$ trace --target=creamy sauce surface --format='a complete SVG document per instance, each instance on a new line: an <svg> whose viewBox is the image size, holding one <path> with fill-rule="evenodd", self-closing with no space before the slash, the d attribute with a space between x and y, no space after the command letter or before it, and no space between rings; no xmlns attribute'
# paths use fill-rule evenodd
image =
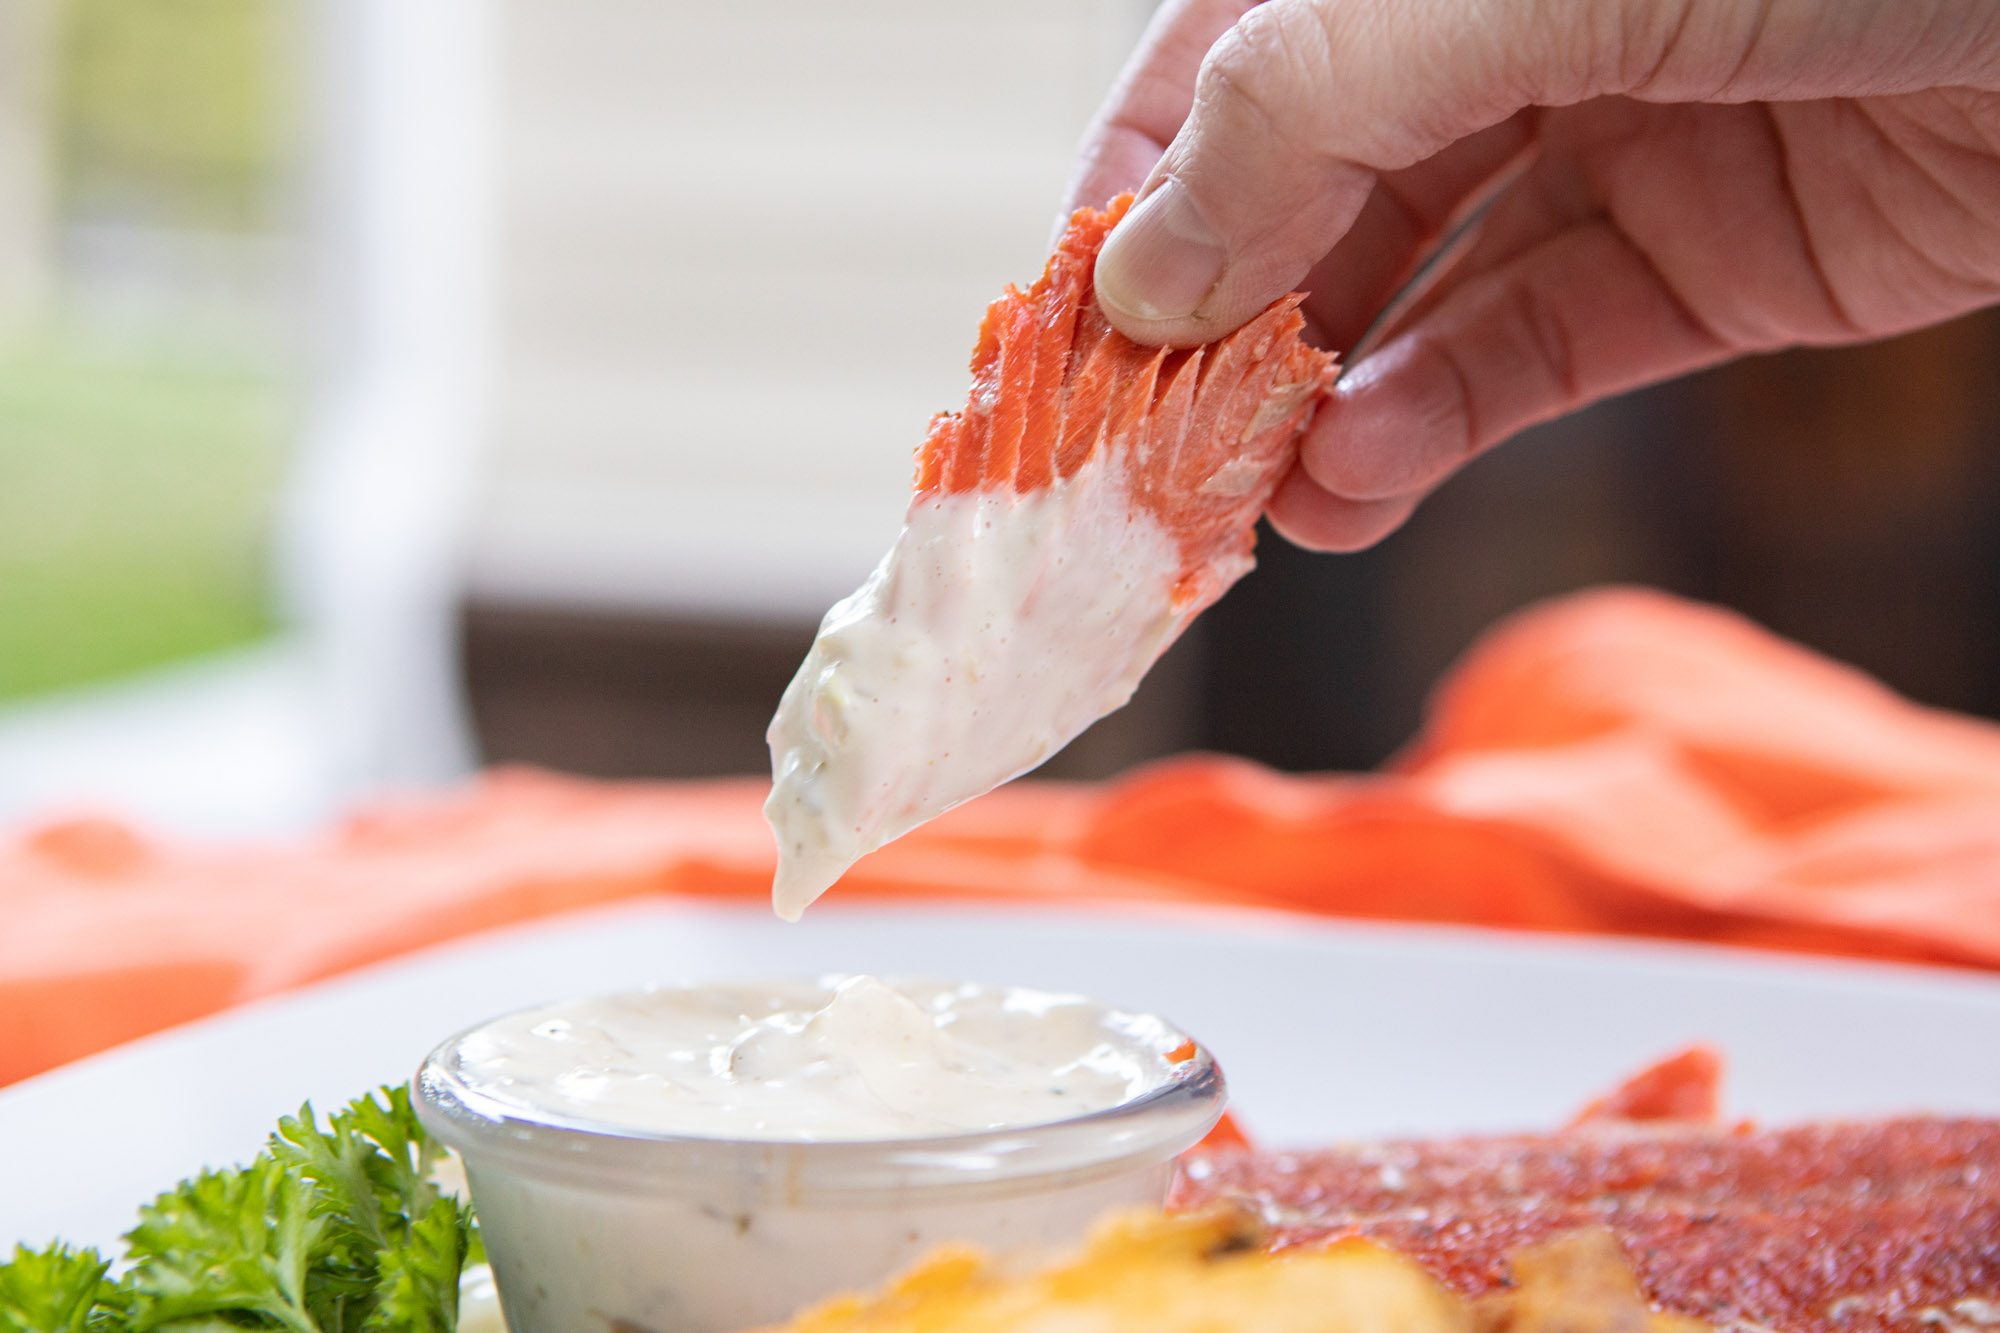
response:
<svg viewBox="0 0 2000 1333"><path fill-rule="evenodd" d="M1157 1018L1112 1010L1078 996L1021 989L880 980L866 975L807 982L662 988L550 1005L497 1019L462 1038L454 1060L460 1076L472 1089L526 1111L641 1132L784 1141L862 1140L919 1137L1048 1123L1120 1105L1166 1082L1184 1037Z"/></svg>
<svg viewBox="0 0 2000 1333"><path fill-rule="evenodd" d="M1172 605L1181 551L1154 519L1131 506L1116 463L1098 458L1069 480L1030 494L975 492L929 497L914 503L895 546L863 587L831 609L768 729L775 783L764 810L779 843L773 899L777 914L793 920L863 855L947 810L1038 765L1097 719L1127 703L1141 677L1193 614Z"/></svg>

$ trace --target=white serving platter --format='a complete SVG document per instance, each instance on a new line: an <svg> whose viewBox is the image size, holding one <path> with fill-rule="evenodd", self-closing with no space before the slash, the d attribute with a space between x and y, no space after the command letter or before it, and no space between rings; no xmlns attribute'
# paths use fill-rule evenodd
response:
<svg viewBox="0 0 2000 1333"><path fill-rule="evenodd" d="M1970 972L1887 966L1678 945L1347 922L1239 911L844 906L835 899L789 927L762 908L656 901L607 908L480 935L155 1035L0 1091L0 1241L113 1243L142 1200L199 1168L248 1158L280 1117L308 1098L325 1108L378 1083L405 1080L437 1041L490 1015L549 998L671 980L862 971L978 979L1076 991L1165 1014L1208 1044L1224 1064L1240 1119L1261 1142L1282 1146L1373 1136L1552 1127L1620 1076L1692 1040L1717 1043L1729 1056L1728 1110L1765 1120L1918 1111L2000 1113L2000 980Z"/></svg>

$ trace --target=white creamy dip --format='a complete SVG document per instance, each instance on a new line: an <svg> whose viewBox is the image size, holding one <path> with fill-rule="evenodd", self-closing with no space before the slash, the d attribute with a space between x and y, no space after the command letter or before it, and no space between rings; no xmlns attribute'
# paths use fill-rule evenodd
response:
<svg viewBox="0 0 2000 1333"><path fill-rule="evenodd" d="M765 809L780 849L773 896L778 915L793 920L862 856L921 823L1036 766L1099 718L1127 703L1143 674L1186 625L1196 608L1174 609L1172 591L1183 561L1174 540L1149 514L1131 504L1117 462L1100 456L1066 481L1030 494L975 492L925 497L913 505L897 542L864 586L828 612L768 731L775 783Z"/></svg>
<svg viewBox="0 0 2000 1333"><path fill-rule="evenodd" d="M1121 1013L1076 996L965 984L896 983L854 975L825 982L664 988L555 1004L498 1019L462 1037L455 1057L459 1076L490 1098L568 1120L642 1132L804 1142L921 1137L1047 1123L1120 1105L1163 1083L1174 1067L1165 1055L1183 1038L1154 1017Z"/></svg>
<svg viewBox="0 0 2000 1333"><path fill-rule="evenodd" d="M556 1004L493 1020L438 1047L416 1078L417 1109L431 1131L460 1154L511 1333L568 1333L608 1327L634 1333L721 1333L773 1324L831 1293L876 1285L941 1242L969 1243L1003 1256L1074 1242L1108 1208L1160 1205L1180 1154L1214 1124L1227 1093L1209 1055L1166 1022L1069 995L986 986L882 981L865 977L666 988Z"/></svg>

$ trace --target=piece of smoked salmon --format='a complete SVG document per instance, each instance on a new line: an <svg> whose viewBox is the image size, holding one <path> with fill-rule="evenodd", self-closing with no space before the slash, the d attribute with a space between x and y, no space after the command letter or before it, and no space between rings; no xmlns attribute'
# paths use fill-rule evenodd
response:
<svg viewBox="0 0 2000 1333"><path fill-rule="evenodd" d="M1041 276L1026 292L1011 287L988 308L972 359L973 384L964 411L936 416L918 453L915 491L898 542L863 587L831 610L771 724L774 788L765 810L780 844L774 906L793 918L862 855L950 808L1036 766L1098 718L1124 704L1146 670L1197 614L1251 568L1256 520L1296 455L1298 437L1333 376L1334 358L1304 343L1298 295L1283 297L1231 335L1207 346L1175 351L1135 344L1111 328L1095 301L1091 277L1098 250L1131 201L1074 215Z"/></svg>
<svg viewBox="0 0 2000 1333"><path fill-rule="evenodd" d="M1273 1248L1315 1247L1362 1236L1410 1257L1462 1296L1490 1296L1514 1285L1512 1255L1583 1228L1604 1228L1621 1244L1654 1306L1741 1333L1983 1333L2000 1323L2000 1120L1915 1117L1758 1130L1713 1121L1721 1063L1713 1051L1697 1046L1645 1070L1590 1106L1562 1133L1395 1141L1288 1153L1199 1147L1184 1160L1171 1205L1178 1209L1239 1206L1265 1221Z"/></svg>
<svg viewBox="0 0 2000 1333"><path fill-rule="evenodd" d="M1256 521L1290 463L1315 399L1333 381L1334 358L1303 343L1298 292L1280 299L1239 330L1210 345L1174 351L1135 343L1112 328L1096 303L1091 275L1101 244L1132 203L1124 194L1105 211L1078 210L1039 279L1026 293L1012 287L988 307L971 363L973 383L965 410L936 416L919 451L914 506L949 493L1028 494L1072 481L1095 459L1107 460L1105 483L1124 486L1133 508L1154 518L1173 538L1183 556L1173 589L1177 603L1206 607L1249 568Z"/></svg>
<svg viewBox="0 0 2000 1333"><path fill-rule="evenodd" d="M1719 1109L1723 1062L1719 1052L1710 1047L1697 1044L1659 1061L1628 1078L1606 1094L1589 1102L1571 1123L1572 1128L1590 1123L1668 1121L1715 1122Z"/></svg>

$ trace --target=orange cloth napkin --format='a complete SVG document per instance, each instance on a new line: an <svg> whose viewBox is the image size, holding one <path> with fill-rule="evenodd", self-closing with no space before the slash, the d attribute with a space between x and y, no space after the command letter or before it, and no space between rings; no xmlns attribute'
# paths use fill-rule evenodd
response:
<svg viewBox="0 0 2000 1333"><path fill-rule="evenodd" d="M2000 726L1920 708L1728 613L1640 590L1585 593L1525 611L1491 631L1441 683L1423 732L1387 773L1288 777L1242 762L1200 755L1161 763L1104 786L1022 782L970 804L864 860L831 899L946 896L1066 902L1115 899L1220 902L1348 915L1571 931L1623 932L2000 967ZM245 1000L478 929L648 892L759 899L774 864L757 781L606 783L506 770L453 794L403 801L357 817L322 840L268 849L157 845L109 821L81 820L31 830L0 852L0 1083Z"/></svg>

